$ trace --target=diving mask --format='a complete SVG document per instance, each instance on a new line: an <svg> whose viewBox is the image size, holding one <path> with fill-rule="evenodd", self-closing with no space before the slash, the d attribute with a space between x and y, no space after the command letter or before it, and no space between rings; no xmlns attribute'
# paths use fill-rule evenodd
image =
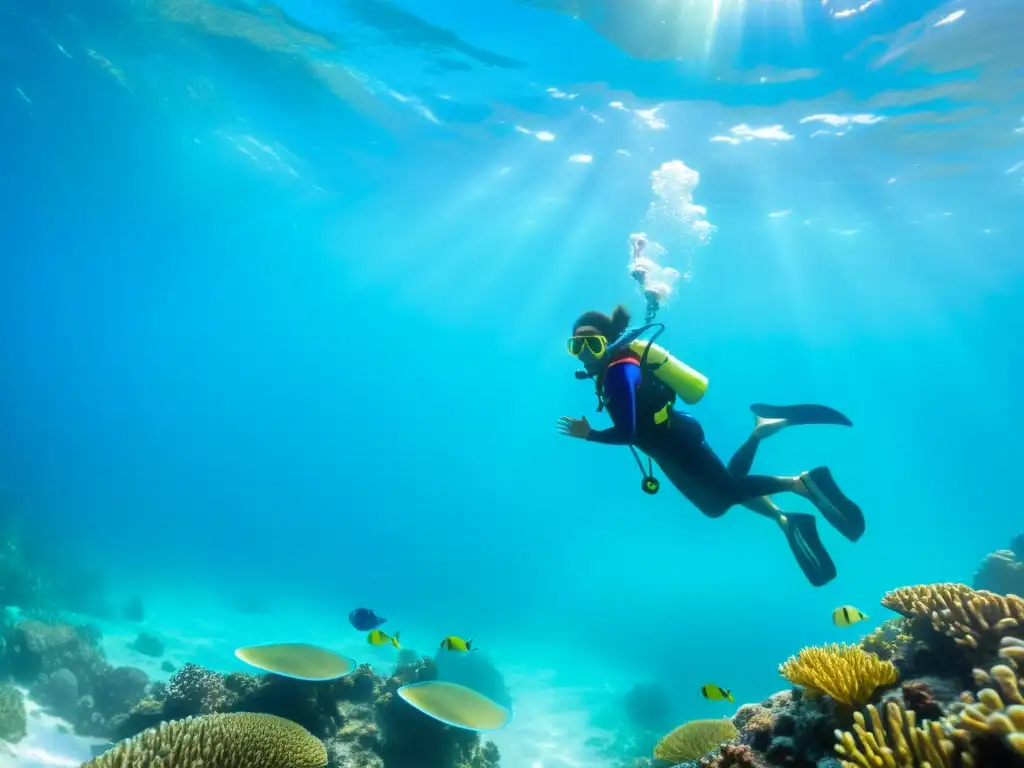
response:
<svg viewBox="0 0 1024 768"><path fill-rule="evenodd" d="M574 357L580 357L586 349L594 359L599 359L603 357L607 350L607 341L604 336L596 335L587 335L583 336L574 336L569 339L567 343L568 353Z"/></svg>

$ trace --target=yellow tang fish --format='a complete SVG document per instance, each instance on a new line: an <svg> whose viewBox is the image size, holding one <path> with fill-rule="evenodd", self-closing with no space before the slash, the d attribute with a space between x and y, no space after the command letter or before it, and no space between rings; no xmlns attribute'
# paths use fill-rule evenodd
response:
<svg viewBox="0 0 1024 768"><path fill-rule="evenodd" d="M848 605L837 608L833 611L832 616L833 623L839 627L848 627L861 621L868 620L869 617L853 606Z"/></svg>
<svg viewBox="0 0 1024 768"><path fill-rule="evenodd" d="M375 646L382 646L390 643L392 645L397 648L401 647L399 643L399 632L395 632L394 636L390 636L378 628L368 632L367 639L368 643Z"/></svg>
<svg viewBox="0 0 1024 768"><path fill-rule="evenodd" d="M465 652L471 650L472 638L465 640L456 636L448 636L441 641L440 648L452 651Z"/></svg>
<svg viewBox="0 0 1024 768"><path fill-rule="evenodd" d="M701 687L701 694L705 699L717 701L726 700L730 702L734 702L734 698L730 691L712 684L708 684Z"/></svg>

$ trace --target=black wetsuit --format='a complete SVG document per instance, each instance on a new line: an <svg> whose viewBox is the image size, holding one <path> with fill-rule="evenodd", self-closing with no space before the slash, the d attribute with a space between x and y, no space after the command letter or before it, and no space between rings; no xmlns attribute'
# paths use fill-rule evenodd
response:
<svg viewBox="0 0 1024 768"><path fill-rule="evenodd" d="M671 407L674 394L651 375L645 380L638 361L624 360L609 365L601 383L602 399L614 426L605 430L592 430L587 439L593 442L617 445L632 445L646 453L680 492L707 516L718 517L735 505L763 496L791 490L790 482L784 478L749 474L759 441L752 437L735 453L727 467L706 442L703 429L695 418ZM667 406L668 419L659 424L655 422L655 413Z"/></svg>

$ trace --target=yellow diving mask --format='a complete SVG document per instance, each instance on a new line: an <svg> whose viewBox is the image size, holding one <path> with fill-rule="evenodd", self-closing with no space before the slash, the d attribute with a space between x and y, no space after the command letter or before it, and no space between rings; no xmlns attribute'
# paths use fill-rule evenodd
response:
<svg viewBox="0 0 1024 768"><path fill-rule="evenodd" d="M584 349L588 350L594 359L599 359L604 356L607 350L607 341L604 336L596 335L586 335L584 336L574 336L569 339L567 343L568 353L574 357L578 357L582 354Z"/></svg>

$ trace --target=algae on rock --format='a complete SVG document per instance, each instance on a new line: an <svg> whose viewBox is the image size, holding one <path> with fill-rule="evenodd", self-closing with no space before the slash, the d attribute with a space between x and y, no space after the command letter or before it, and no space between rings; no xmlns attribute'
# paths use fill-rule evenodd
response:
<svg viewBox="0 0 1024 768"><path fill-rule="evenodd" d="M15 743L26 736L27 730L27 718L23 695L20 690L9 685L0 685L0 739Z"/></svg>

